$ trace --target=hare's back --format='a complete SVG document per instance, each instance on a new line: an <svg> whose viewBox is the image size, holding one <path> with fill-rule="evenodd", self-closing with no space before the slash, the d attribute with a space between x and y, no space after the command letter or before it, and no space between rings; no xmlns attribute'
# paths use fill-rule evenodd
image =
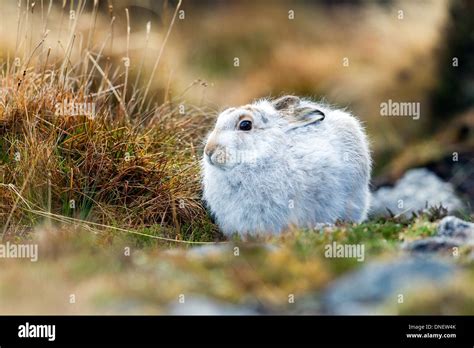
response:
<svg viewBox="0 0 474 348"><path fill-rule="evenodd" d="M327 119L328 121L328 126L332 129L333 133L337 140L337 145L345 163L353 166L359 170L361 175L368 177L370 174L371 159L368 141L363 127L360 121L354 116L346 112L340 110L332 111Z"/></svg>

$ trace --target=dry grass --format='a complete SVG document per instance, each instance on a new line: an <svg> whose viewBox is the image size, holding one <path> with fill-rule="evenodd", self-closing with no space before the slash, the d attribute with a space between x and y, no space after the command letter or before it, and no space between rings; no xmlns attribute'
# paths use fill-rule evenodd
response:
<svg viewBox="0 0 474 348"><path fill-rule="evenodd" d="M0 224L3 228L3 238L13 238L38 223L53 220L72 223L71 217L104 225L118 226L122 229L134 229L157 225L163 228L155 233L173 239L184 239L194 232L193 239L201 239L194 231L205 225L210 234L203 239L212 238L214 231L200 200L199 154L202 139L215 112L187 104L183 99L166 94L165 101L156 101L156 89L149 89L156 69L149 74L133 65L135 74L130 74L128 62L114 62L111 57L101 53L113 36L112 30L103 42L93 43L95 7L92 13L84 13L81 1L75 9L76 14L63 29L69 41L57 43L65 49L64 55L55 56L54 49L43 47L50 32L45 28L41 39L34 46L27 43L34 38L28 29L34 24L32 9L18 8L20 26L14 57L24 57L17 62L11 57L2 61L0 112L1 153L0 172ZM80 110L76 116L70 112L58 113L58 106L66 103L83 104L96 107L93 117ZM87 46L77 42L78 37L90 37ZM161 54L165 48L166 39L155 62L155 69L160 63ZM91 24L84 33L78 28L87 21ZM46 23L51 19L45 9L41 20ZM131 30L127 30L127 48L126 59ZM171 21L167 32L173 30Z"/></svg>

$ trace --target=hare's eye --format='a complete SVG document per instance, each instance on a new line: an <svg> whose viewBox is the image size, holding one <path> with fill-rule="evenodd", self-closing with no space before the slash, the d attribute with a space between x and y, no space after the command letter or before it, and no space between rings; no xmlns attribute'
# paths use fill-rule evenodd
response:
<svg viewBox="0 0 474 348"><path fill-rule="evenodd" d="M239 125L239 129L243 131L250 131L252 128L252 122L248 120L242 120Z"/></svg>

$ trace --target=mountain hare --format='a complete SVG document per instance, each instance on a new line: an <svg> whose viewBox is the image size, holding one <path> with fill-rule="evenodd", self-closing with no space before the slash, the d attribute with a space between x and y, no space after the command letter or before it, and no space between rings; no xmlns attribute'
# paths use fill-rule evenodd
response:
<svg viewBox="0 0 474 348"><path fill-rule="evenodd" d="M290 226L311 227L319 223L333 223L337 220L360 222L365 219L369 204L369 185L371 166L370 151L364 130L357 119L344 111L336 110L296 96L285 96L275 100L264 99L241 107L227 109L219 115L214 129L207 138L202 162L204 198L222 231L227 235L237 232L242 235L261 233L279 233Z"/></svg>

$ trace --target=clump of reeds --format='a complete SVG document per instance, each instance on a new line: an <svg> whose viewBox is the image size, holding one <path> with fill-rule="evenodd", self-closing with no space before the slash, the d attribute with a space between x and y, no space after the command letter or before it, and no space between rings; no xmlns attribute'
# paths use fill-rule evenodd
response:
<svg viewBox="0 0 474 348"><path fill-rule="evenodd" d="M193 231L209 221L201 201L198 157L202 138L212 113L190 105L165 93L165 101L157 102L150 87L173 23L173 18L151 73L142 72L143 64L130 62L128 56L128 47L130 35L129 16L126 10L127 26L126 57L114 67L114 60L100 52L107 42L94 46L92 42L98 10L98 1L94 2L87 42L83 49L72 55L78 34L76 26L80 16L84 14L84 2L77 3L74 19L69 24L69 41L60 45L66 48L62 57L53 56L51 48L42 48L48 31L45 25L43 37L31 51L22 53L25 59L9 58L2 62L0 109L0 224L3 238L11 238L39 223L88 221L97 227L117 226L122 230L160 225L168 238L185 239ZM15 57L21 55L22 40L18 40ZM24 26L29 24L22 19L20 2L18 19ZM32 8L25 8L25 14L32 12ZM130 83L134 70L135 84ZM46 16L53 10L49 7ZM107 40L113 37L112 31Z"/></svg>

